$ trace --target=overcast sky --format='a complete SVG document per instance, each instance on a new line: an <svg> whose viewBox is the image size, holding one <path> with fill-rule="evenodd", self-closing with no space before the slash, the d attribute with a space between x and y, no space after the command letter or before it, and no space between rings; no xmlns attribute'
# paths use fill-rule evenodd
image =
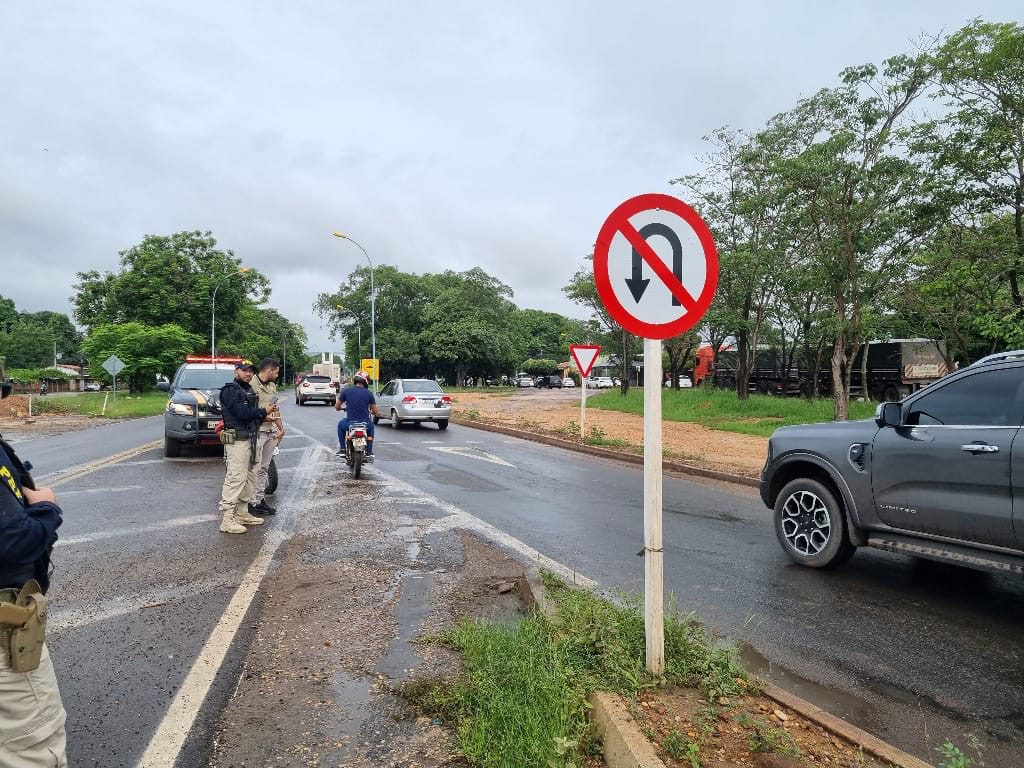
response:
<svg viewBox="0 0 1024 768"><path fill-rule="evenodd" d="M823 86L833 84L840 68L909 50L922 33L952 32L975 16L994 21L1020 21L1020 2L884 1L846 2L556 2L312 2L53 2L2 0L0 15L0 293L15 299L20 309L68 311L75 271L117 269L117 252L150 235L204 229L273 281L270 304L307 328L313 349L333 348L311 306L318 292L333 289L364 257L354 246L329 236L337 228L357 238L376 261L414 272L482 267L513 287L517 304L581 316L559 290L581 264L607 214L621 201L638 193L676 191L667 180L696 169L704 135L723 124L751 129Z"/></svg>

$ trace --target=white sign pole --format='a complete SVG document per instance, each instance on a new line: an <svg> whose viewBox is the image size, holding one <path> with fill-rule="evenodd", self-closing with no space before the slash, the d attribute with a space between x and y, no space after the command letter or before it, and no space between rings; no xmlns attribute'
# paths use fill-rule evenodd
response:
<svg viewBox="0 0 1024 768"><path fill-rule="evenodd" d="M664 629L662 517L663 506L662 447L662 341L655 339L644 339L644 549L645 569L645 625L647 670L654 675L662 675L665 669L664 646Z"/></svg>
<svg viewBox="0 0 1024 768"><path fill-rule="evenodd" d="M580 417L580 433L581 439L585 439L586 395L587 383L584 377L581 374L580 381L581 396Z"/></svg>

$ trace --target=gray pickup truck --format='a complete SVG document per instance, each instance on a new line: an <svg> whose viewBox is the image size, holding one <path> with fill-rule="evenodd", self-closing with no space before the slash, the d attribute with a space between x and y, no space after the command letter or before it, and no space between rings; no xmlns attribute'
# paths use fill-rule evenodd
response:
<svg viewBox="0 0 1024 768"><path fill-rule="evenodd" d="M866 546L1003 573L1024 574L1024 351L995 354L944 378L897 403L881 403L873 419L778 428L771 438L760 487L762 500L773 511L776 534L785 553L798 564L820 568L840 565L851 557L857 547Z"/></svg>

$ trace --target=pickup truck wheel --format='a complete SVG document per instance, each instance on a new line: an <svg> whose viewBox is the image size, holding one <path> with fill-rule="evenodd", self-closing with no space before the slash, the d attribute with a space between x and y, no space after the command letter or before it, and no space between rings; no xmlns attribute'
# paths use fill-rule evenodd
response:
<svg viewBox="0 0 1024 768"><path fill-rule="evenodd" d="M181 456L182 448L181 442L171 437L165 436L165 456L175 458Z"/></svg>
<svg viewBox="0 0 1024 768"><path fill-rule="evenodd" d="M816 568L836 567L846 562L854 553L856 548L849 541L844 513L832 491L820 482L810 479L798 479L790 482L783 488L776 501L774 512L776 534L783 549L792 560L801 565Z"/></svg>

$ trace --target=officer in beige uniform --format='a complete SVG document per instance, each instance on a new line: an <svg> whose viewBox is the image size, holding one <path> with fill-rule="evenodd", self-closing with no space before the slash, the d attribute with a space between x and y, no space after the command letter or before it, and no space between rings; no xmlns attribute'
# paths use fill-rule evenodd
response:
<svg viewBox="0 0 1024 768"><path fill-rule="evenodd" d="M249 506L249 512L253 515L272 515L276 513L276 509L268 504L265 499L269 468L276 449L286 432L279 413L274 418L269 418L260 424L256 444L256 457L257 475ZM250 384L258 397L258 406L267 409L277 401L277 392L276 381L279 371L279 364L274 358L264 358Z"/></svg>
<svg viewBox="0 0 1024 768"><path fill-rule="evenodd" d="M275 404L267 408L258 408L258 396L249 385L256 369L249 363L237 363L235 370L235 379L221 388L220 402L224 423L221 438L225 453L226 472L219 508L222 514L221 532L239 534L246 533L246 526L262 525L265 520L249 513L248 506L256 481L257 472L255 451L258 428L264 421L277 415L279 407Z"/></svg>
<svg viewBox="0 0 1024 768"><path fill-rule="evenodd" d="M49 560L62 520L62 512L51 489L35 486L26 468L7 444L0 440L0 766L6 768L67 768L65 715L52 663L45 643L46 591L49 585ZM0 396L5 397L12 391L0 364Z"/></svg>

